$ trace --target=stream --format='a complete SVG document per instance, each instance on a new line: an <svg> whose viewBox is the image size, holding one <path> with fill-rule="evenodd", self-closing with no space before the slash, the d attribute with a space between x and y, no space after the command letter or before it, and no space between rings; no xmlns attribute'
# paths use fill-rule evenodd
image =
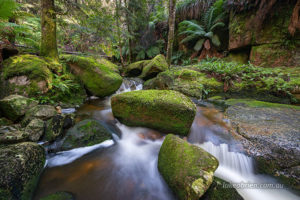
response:
<svg viewBox="0 0 300 200"><path fill-rule="evenodd" d="M74 194L77 200L89 200L98 199L117 200L121 199L128 200L168 200L177 199L159 174L157 166L158 153L164 138L164 134L150 129L138 127L129 127L122 124L113 118L110 103L110 97L103 99L92 99L76 110L78 121L83 119L92 118L100 120L111 128L114 140L109 140L102 143L89 147L85 147L47 155L46 168L41 176L35 195L36 200L46 195L60 191L65 191ZM255 173L255 162L239 150L239 146L226 129L226 122L223 121L221 113L214 108L199 107L189 135L186 139L190 142L201 147L218 158L220 164L214 175L232 183L259 183L263 184L268 183L277 184L276 180L269 176ZM255 188L253 189L245 188L236 189L245 200L297 200L300 198L290 191L283 188L277 189L261 189ZM142 82L136 79L125 79L117 93L142 89ZM65 110L65 112L70 112L70 110Z"/></svg>

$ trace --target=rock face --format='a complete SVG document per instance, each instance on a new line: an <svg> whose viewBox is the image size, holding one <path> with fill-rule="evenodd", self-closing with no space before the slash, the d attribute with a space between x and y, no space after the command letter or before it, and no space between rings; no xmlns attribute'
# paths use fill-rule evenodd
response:
<svg viewBox="0 0 300 200"><path fill-rule="evenodd" d="M10 126L4 126L0 127L0 144L11 144L21 142L28 141L28 134L27 134L23 131L21 131L14 127Z"/></svg>
<svg viewBox="0 0 300 200"><path fill-rule="evenodd" d="M145 82L144 85L144 89L159 89L164 90L166 89L178 91L188 96L193 97L200 99L205 95L205 91L210 91L210 93L219 93L223 92L223 84L215 79L213 78L208 78L205 74L191 69L183 68L176 67L161 73L156 77Z"/></svg>
<svg viewBox="0 0 300 200"><path fill-rule="evenodd" d="M45 124L43 120L39 119L34 119L26 126L25 130L25 134L27 134L30 141L36 142L40 140L40 139L43 135L45 130Z"/></svg>
<svg viewBox="0 0 300 200"><path fill-rule="evenodd" d="M53 64L48 62L43 59L33 55L21 55L17 56L11 57L3 62L3 66L2 71L0 78L0 98L10 94L17 94L25 96L31 96L29 97L35 96L41 93L46 93L50 88L50 84L52 81L52 74L50 70Z"/></svg>
<svg viewBox="0 0 300 200"><path fill-rule="evenodd" d="M159 73L164 71L168 69L169 66L168 65L164 56L162 55L158 55L151 60L146 60L140 61L133 63L126 67L124 72L125 76L129 76L133 77L138 76L143 79L146 80L147 80L154 77Z"/></svg>
<svg viewBox="0 0 300 200"><path fill-rule="evenodd" d="M192 145L185 141L173 135L167 135L162 145L159 153L158 162L158 167L159 171L163 177L166 182L176 195L179 199L186 200L198 200L209 188L213 181L213 175L218 166L218 162L216 158L210 154L199 147Z"/></svg>
<svg viewBox="0 0 300 200"><path fill-rule="evenodd" d="M51 142L63 135L64 131L69 128L73 125L73 119L71 115L56 115L51 119L47 121L46 126L46 130L44 139Z"/></svg>
<svg viewBox="0 0 300 200"><path fill-rule="evenodd" d="M288 40L287 35L289 35L288 28L292 14L294 5L283 2L278 2L272 9L272 13L265 19L265 23L260 27L257 26L261 23L255 20L262 20L256 17L257 13L257 9L251 9L240 13L231 11L229 23L229 50L237 50L239 51L248 49L251 63L259 66L268 67L285 66L289 67L294 66L300 66L299 49L300 45L298 40L300 36L298 32L292 41L294 42Z"/></svg>
<svg viewBox="0 0 300 200"><path fill-rule="evenodd" d="M13 121L15 121L17 120L25 114L28 109L37 105L38 104L37 102L25 97L17 95L10 95L1 100L0 101L0 110L4 116Z"/></svg>
<svg viewBox="0 0 300 200"><path fill-rule="evenodd" d="M112 139L112 136L110 132L99 122L96 120L88 119L80 122L73 127L73 128L69 129L67 133L64 141L62 145L62 150L67 150L81 147L90 146L101 143L102 142L106 140Z"/></svg>
<svg viewBox="0 0 300 200"><path fill-rule="evenodd" d="M112 97L111 102L113 114L117 118L123 123L130 126L140 126L147 127L159 130L165 132L171 132L177 134L184 135L188 134L196 113L196 107L194 103L187 97L179 92L168 90L146 90L142 91L138 91L128 92L116 95Z"/></svg>
<svg viewBox="0 0 300 200"><path fill-rule="evenodd" d="M37 144L29 142L25 142L12 145L0 146L0 192L1 196L0 199L31 199L33 193L40 174L43 169L45 161L45 155L43 147Z"/></svg>
<svg viewBox="0 0 300 200"><path fill-rule="evenodd" d="M98 63L95 59L88 57L66 55L62 57L68 64L70 68L72 73L76 75L84 84L87 89L93 94L100 97L104 97L113 94L119 88L122 83L122 77L117 73L115 68L110 66L110 65Z"/></svg>
<svg viewBox="0 0 300 200"><path fill-rule="evenodd" d="M242 137L241 141L247 153L251 156L253 156L258 163L258 167L261 171L272 175L277 176L287 183L299 189L300 181L300 149L299 145L300 137L300 108L296 106L283 105L279 104L268 103L250 100L230 100L226 103L232 105L226 111L226 115L230 120L236 129L238 134Z"/></svg>

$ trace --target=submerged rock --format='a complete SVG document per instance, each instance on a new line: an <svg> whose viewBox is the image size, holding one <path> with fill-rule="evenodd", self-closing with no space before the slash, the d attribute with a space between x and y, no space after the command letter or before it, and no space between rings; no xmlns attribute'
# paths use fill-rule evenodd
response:
<svg viewBox="0 0 300 200"><path fill-rule="evenodd" d="M0 195L1 195L0 199L31 199L37 183L39 176L43 169L45 161L45 153L43 147L35 143L27 142L11 145L1 145L0 148Z"/></svg>
<svg viewBox="0 0 300 200"><path fill-rule="evenodd" d="M198 200L208 189L213 182L214 172L218 166L218 160L213 156L199 147L191 144L173 135L169 134L166 137L162 145L159 153L158 162L158 167L159 171L163 177L166 182L176 195L180 199L184 200L188 199L193 200Z"/></svg>
<svg viewBox="0 0 300 200"><path fill-rule="evenodd" d="M50 84L52 81L52 74L50 70L51 69L55 68L56 64L47 61L37 56L33 55L20 55L11 57L4 61L2 71L0 78L0 98L10 94L17 94L31 97L46 93L50 88Z"/></svg>
<svg viewBox="0 0 300 200"><path fill-rule="evenodd" d="M138 91L128 92L116 95L112 97L111 102L113 114L117 118L123 123L130 126L141 126L156 129L165 132L171 132L177 134L184 135L188 134L196 113L196 107L194 103L187 97L179 92L168 90L145 90L143 91Z"/></svg>
<svg viewBox="0 0 300 200"><path fill-rule="evenodd" d="M204 73L198 72L192 69L185 68L181 68L177 67L178 68L173 68L164 72L160 73L157 77L149 80L144 83L144 88L147 89L162 89L162 90L166 89L178 91L188 96L193 97L200 99L209 91L211 94L216 93L223 93L223 83L219 82L213 78L208 78Z"/></svg>
<svg viewBox="0 0 300 200"><path fill-rule="evenodd" d="M62 145L62 150L68 150L81 147L90 146L104 142L106 140L112 139L112 135L99 121L91 119L87 119L80 122L70 129L68 131Z"/></svg>
<svg viewBox="0 0 300 200"><path fill-rule="evenodd" d="M107 63L101 62L101 63L94 59L90 57L77 56L69 55L64 55L62 59L66 60L70 68L72 73L74 74L82 81L88 91L89 91L93 94L100 97L104 97L112 94L117 91L122 83L122 77L117 73L115 68L110 65L107 65Z"/></svg>
<svg viewBox="0 0 300 200"><path fill-rule="evenodd" d="M18 95L10 95L1 100L0 101L0 110L4 116L13 121L16 121L26 113L26 111L35 106L38 104L37 102L25 97Z"/></svg>
<svg viewBox="0 0 300 200"><path fill-rule="evenodd" d="M255 159L258 163L258 167L260 171L279 177L288 184L299 189L300 181L300 172L299 168L300 164L300 148L299 144L300 138L300 107L287 105L263 102L252 100L237 100L231 99L226 101L226 105L231 105L226 111L226 116L230 120L238 135L241 136L241 141L247 153Z"/></svg>

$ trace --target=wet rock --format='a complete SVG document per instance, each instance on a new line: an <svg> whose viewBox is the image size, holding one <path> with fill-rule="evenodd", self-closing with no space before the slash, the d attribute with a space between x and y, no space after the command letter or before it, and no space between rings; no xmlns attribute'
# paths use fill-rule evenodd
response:
<svg viewBox="0 0 300 200"><path fill-rule="evenodd" d="M71 72L77 76L83 83L88 91L94 95L100 97L104 97L112 94L117 91L122 83L122 77L117 73L115 68L109 65L101 63L94 59L95 58L88 57L69 55L65 55L61 58L66 61L71 70Z"/></svg>
<svg viewBox="0 0 300 200"><path fill-rule="evenodd" d="M196 113L196 107L194 103L187 97L179 92L168 90L145 90L139 91L128 92L116 95L112 97L111 101L112 109L114 116L118 119L123 123L130 126L141 126L156 129L165 132L172 132L175 134L186 135L188 134Z"/></svg>
<svg viewBox="0 0 300 200"><path fill-rule="evenodd" d="M244 199L236 190L231 184L219 178L215 177L214 178L213 182L210 187L207 191L200 199L201 200L242 200Z"/></svg>
<svg viewBox="0 0 300 200"><path fill-rule="evenodd" d="M40 140L40 138L44 135L45 129L45 124L43 120L39 119L34 119L26 126L25 130L25 134L27 134L30 141L36 142Z"/></svg>
<svg viewBox="0 0 300 200"><path fill-rule="evenodd" d="M199 147L191 144L171 134L167 135L162 145L159 153L158 162L158 167L159 171L163 177L166 182L176 195L180 199L184 200L185 199L196 200L200 198L209 188L213 181L213 177L214 173L218 166L218 160L213 156Z"/></svg>
<svg viewBox="0 0 300 200"><path fill-rule="evenodd" d="M41 200L75 200L74 196L71 194L67 192L56 192L56 193L48 195L40 199Z"/></svg>
<svg viewBox="0 0 300 200"><path fill-rule="evenodd" d="M215 79L213 78L209 78L203 73L196 71L192 69L182 68L176 67L161 73L155 78L149 80L144 83L144 89L159 89L163 90L166 89L178 91L188 96L197 98L199 99L205 96L205 91L209 90L211 94L218 93L223 93L223 84Z"/></svg>
<svg viewBox="0 0 300 200"><path fill-rule="evenodd" d="M0 109L3 115L9 119L13 121L15 121L19 119L25 114L27 110L37 105L38 104L37 102L25 97L18 95L10 95L1 100L0 101Z"/></svg>
<svg viewBox="0 0 300 200"><path fill-rule="evenodd" d="M47 121L46 133L44 139L45 140L51 142L58 138L62 136L65 130L69 128L73 125L73 119L72 115L56 115L51 119Z"/></svg>
<svg viewBox="0 0 300 200"><path fill-rule="evenodd" d="M16 128L12 126L2 126L4 127L0 127L0 144L11 144L21 142L28 141L28 134L27 134L23 131Z"/></svg>
<svg viewBox="0 0 300 200"><path fill-rule="evenodd" d="M124 75L130 77L136 77L140 75L141 75L142 72L144 67L152 61L150 60L141 60L143 61L139 61L131 64L127 66L124 70Z"/></svg>
<svg viewBox="0 0 300 200"><path fill-rule="evenodd" d="M95 145L100 143L106 140L112 139L112 135L111 134L106 127L103 126L99 121L91 119L81 121L72 128L67 131L65 138L62 145L62 150L68 150L70 149L82 147Z"/></svg>
<svg viewBox="0 0 300 200"><path fill-rule="evenodd" d="M280 104L262 102L251 100L234 100L227 100L227 104L231 105L226 111L226 115L231 122L236 131L241 138L241 141L247 153L255 159L258 163L258 167L260 171L279 177L288 184L299 189L300 181L299 175L300 157L300 148L299 144L300 138L300 107Z"/></svg>
<svg viewBox="0 0 300 200"><path fill-rule="evenodd" d="M45 153L43 147L35 143L27 142L10 145L0 145L0 189L1 199L31 199L37 183L39 176L43 169L45 161Z"/></svg>
<svg viewBox="0 0 300 200"><path fill-rule="evenodd" d="M25 126L32 120L38 118L36 119L47 120L51 118L57 114L57 113L56 109L52 106L48 105L38 105L32 108L27 111L23 120L22 121L22 125Z"/></svg>

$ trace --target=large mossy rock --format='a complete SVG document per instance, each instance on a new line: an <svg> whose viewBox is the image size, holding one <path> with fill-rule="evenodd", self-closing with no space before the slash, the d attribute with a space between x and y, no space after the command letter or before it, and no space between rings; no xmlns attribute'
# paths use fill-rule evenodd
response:
<svg viewBox="0 0 300 200"><path fill-rule="evenodd" d="M199 99L203 97L208 90L210 94L214 94L223 92L223 83L219 82L214 78L209 78L203 73L196 71L192 69L176 67L161 73L156 77L145 82L144 85L144 89L148 89L173 90L178 91L188 96L197 98Z"/></svg>
<svg viewBox="0 0 300 200"><path fill-rule="evenodd" d="M225 102L229 107L226 111L226 117L230 120L238 135L241 136L241 141L247 153L255 159L258 163L258 169L265 173L273 175L280 178L288 184L298 189L300 184L300 148L299 144L300 138L300 107L281 104L263 102L247 99L230 99Z"/></svg>
<svg viewBox="0 0 300 200"><path fill-rule="evenodd" d="M88 57L68 55L65 55L61 58L66 61L72 72L82 81L88 91L89 90L93 94L100 97L104 97L113 94L119 88L122 83L122 77L116 71L115 67L108 65L103 62L101 63L97 62L94 58Z"/></svg>
<svg viewBox="0 0 300 200"><path fill-rule="evenodd" d="M170 134L166 136L164 141L159 152L158 161L158 167L159 171L163 177L166 182L180 200L198 200L209 188L213 181L214 173L218 166L218 160L213 156L199 147L191 144L173 135Z"/></svg>
<svg viewBox="0 0 300 200"><path fill-rule="evenodd" d="M155 57L148 63L143 67L142 73L139 77L145 80L147 80L154 77L161 72L166 71L169 67L167 62L166 61L165 57L162 55L158 55Z"/></svg>
<svg viewBox="0 0 300 200"><path fill-rule="evenodd" d="M19 119L26 113L26 111L35 106L38 104L37 102L25 97L18 95L10 95L1 100L0 101L0 110L2 114L3 115L9 119L13 121L15 121Z"/></svg>
<svg viewBox="0 0 300 200"><path fill-rule="evenodd" d="M121 69L122 71L122 66L119 66L113 63L108 60L103 58L99 58L98 60L97 58L97 62L99 62L99 63L104 65L112 70L117 73L120 73Z"/></svg>
<svg viewBox="0 0 300 200"><path fill-rule="evenodd" d="M45 161L45 153L43 147L35 143L27 142L11 145L1 145L0 148L0 200L15 199L31 199L37 183L39 176L43 169Z"/></svg>
<svg viewBox="0 0 300 200"><path fill-rule="evenodd" d="M0 97L2 97L11 94L18 94L31 97L40 94L44 94L50 89L52 80L52 73L50 70L53 64L37 56L31 55L18 55L20 56L15 56L8 59L3 62L3 68L1 69L0 84Z"/></svg>
<svg viewBox="0 0 300 200"><path fill-rule="evenodd" d="M128 92L116 95L112 97L111 102L113 114L117 118L123 123L130 126L139 126L153 128L165 132L170 132L181 135L187 135L193 122L196 112L196 107L194 103L187 97L179 92L168 90L143 90L139 91Z"/></svg>
<svg viewBox="0 0 300 200"><path fill-rule="evenodd" d="M99 121L90 119L88 119L80 122L70 129L68 131L62 145L62 150L68 150L81 147L90 146L101 143L106 140L112 139L112 135L107 128L104 127Z"/></svg>
<svg viewBox="0 0 300 200"><path fill-rule="evenodd" d="M124 71L124 75L127 76L131 77L135 77L139 76L141 78L145 80L147 80L154 77L161 72L166 71L169 67L164 56L162 55L158 55L151 60L144 60L133 63L127 66Z"/></svg>

